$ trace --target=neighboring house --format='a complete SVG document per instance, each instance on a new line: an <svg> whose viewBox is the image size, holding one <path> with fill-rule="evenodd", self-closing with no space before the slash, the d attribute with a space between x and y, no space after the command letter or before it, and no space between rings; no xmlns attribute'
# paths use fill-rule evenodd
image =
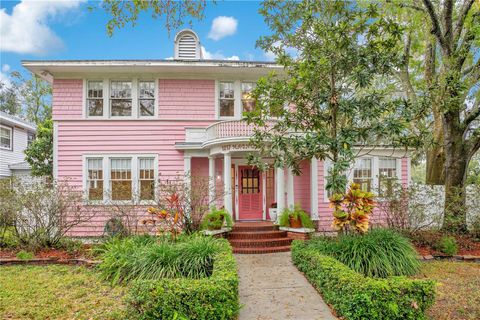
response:
<svg viewBox="0 0 480 320"><path fill-rule="evenodd" d="M23 61L23 67L53 83L54 157L54 176L58 179L67 179L73 184L82 188L92 201L106 204L110 200L131 201L135 194L140 194L137 204L152 198L151 184L159 178L173 177L189 173L191 177L210 177L211 189L223 190L220 204L233 215L235 220L268 220L268 210L275 201L280 209L298 203L309 213L320 229L330 229L332 219L325 187L325 173L328 165L319 160L301 162L302 176L295 176L289 169L279 168L262 172L247 165L246 156L251 150L248 143L252 130L242 119L242 112L249 109L253 102L249 94L258 79L274 71L282 72L282 67L271 62L202 60L200 41L192 30L183 30L175 36L174 60L87 60L65 61ZM396 177L405 184L409 179L409 161L403 150L377 149L358 159L350 178L371 191L379 190L380 176ZM74 230L74 235L85 236L100 235L109 216L106 212L96 217L90 224ZM119 191L122 187L129 189L127 197Z"/></svg>
<svg viewBox="0 0 480 320"><path fill-rule="evenodd" d="M30 175L30 167L26 161L24 151L31 142L35 139L36 127L35 125L28 122L15 116L10 115L4 112L0 111L0 179L13 176L21 176Z"/></svg>

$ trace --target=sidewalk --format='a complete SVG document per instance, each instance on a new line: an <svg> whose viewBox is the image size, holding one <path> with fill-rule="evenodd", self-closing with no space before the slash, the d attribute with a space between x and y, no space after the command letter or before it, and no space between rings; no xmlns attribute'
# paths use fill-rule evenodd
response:
<svg viewBox="0 0 480 320"><path fill-rule="evenodd" d="M291 261L290 252L280 253L245 255L246 254L235 255L238 264L240 283L239 288L240 302L243 306L240 312L239 320L265 320L269 319L276 320L288 319L309 320L332 320L336 319L332 314L329 308L324 302L319 294L296 268Z"/></svg>

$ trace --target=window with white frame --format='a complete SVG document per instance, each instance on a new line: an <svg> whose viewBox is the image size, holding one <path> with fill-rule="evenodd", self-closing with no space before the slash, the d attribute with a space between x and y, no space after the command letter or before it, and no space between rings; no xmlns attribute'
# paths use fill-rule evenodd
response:
<svg viewBox="0 0 480 320"><path fill-rule="evenodd" d="M139 116L141 117L150 116L154 116L155 112L155 85L154 81L138 81L138 98Z"/></svg>
<svg viewBox="0 0 480 320"><path fill-rule="evenodd" d="M154 162L154 158L139 158L139 166L138 164L139 172L138 177L139 181L138 186L139 184L139 196L140 200L154 200L155 184L155 175Z"/></svg>
<svg viewBox="0 0 480 320"><path fill-rule="evenodd" d="M235 113L235 97L234 82L219 82L219 117L234 117Z"/></svg>
<svg viewBox="0 0 480 320"><path fill-rule="evenodd" d="M132 81L111 81L110 86L110 115L113 117L128 117L132 116Z"/></svg>
<svg viewBox="0 0 480 320"><path fill-rule="evenodd" d="M99 201L103 200L104 189L103 160L102 158L88 158L87 161L87 191L88 199L92 201Z"/></svg>
<svg viewBox="0 0 480 320"><path fill-rule="evenodd" d="M111 196L111 200L132 200L133 195L132 180L132 162L130 158L115 158L110 160L110 176Z"/></svg>
<svg viewBox="0 0 480 320"><path fill-rule="evenodd" d="M242 95L241 96L242 108L242 112L250 112L254 110L255 104L255 100L252 96L252 92L255 88L256 87L256 83L252 82L242 82L241 87L242 92L241 90Z"/></svg>
<svg viewBox="0 0 480 320"><path fill-rule="evenodd" d="M378 164L379 170L378 176L379 182L378 181L379 191L379 195L384 195L392 192L394 184L398 178L397 175L397 159L393 158L381 157Z"/></svg>
<svg viewBox="0 0 480 320"><path fill-rule="evenodd" d="M11 127L4 126L0 126L0 147L1 149L12 150L13 148L12 142L13 138L13 131Z"/></svg>
<svg viewBox="0 0 480 320"><path fill-rule="evenodd" d="M103 81L87 81L87 116L103 116L103 111L104 109L103 104Z"/></svg>
<svg viewBox="0 0 480 320"><path fill-rule="evenodd" d="M31 132L27 132L27 145L29 145L34 141L36 137L35 133Z"/></svg>
<svg viewBox="0 0 480 320"><path fill-rule="evenodd" d="M373 170L372 165L373 165L372 158L361 158L356 160L353 172L353 182L360 185L361 190L370 192L372 190L373 174L372 175Z"/></svg>

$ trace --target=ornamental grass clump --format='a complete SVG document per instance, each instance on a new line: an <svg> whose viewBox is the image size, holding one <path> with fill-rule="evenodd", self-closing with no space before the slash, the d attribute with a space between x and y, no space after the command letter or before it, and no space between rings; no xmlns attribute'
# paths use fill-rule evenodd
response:
<svg viewBox="0 0 480 320"><path fill-rule="evenodd" d="M386 278L392 276L410 276L415 274L419 271L420 263L417 258L417 253L407 238L396 232L388 229L375 229L365 234L356 234L342 235L337 238L317 238L309 242L309 245L322 253L333 257L346 265L352 269L366 276L373 277Z"/></svg>
<svg viewBox="0 0 480 320"><path fill-rule="evenodd" d="M170 237L136 236L123 239L113 239L106 243L101 250L101 257L103 261L98 267L103 277L115 284L126 283L137 279L146 280L156 280L166 278L178 278L182 277L196 279L210 276L212 272L214 256L218 250L218 239L196 235L177 237L176 241L172 241Z"/></svg>

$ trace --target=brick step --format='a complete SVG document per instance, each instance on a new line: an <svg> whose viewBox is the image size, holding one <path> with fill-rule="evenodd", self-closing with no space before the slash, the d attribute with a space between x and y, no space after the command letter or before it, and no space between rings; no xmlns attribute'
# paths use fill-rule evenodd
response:
<svg viewBox="0 0 480 320"><path fill-rule="evenodd" d="M252 247L247 248L241 247L237 248L233 248L233 252L239 254L262 254L269 253L282 252L286 252L290 251L290 246L288 245L289 246L268 247L256 247L252 248Z"/></svg>
<svg viewBox="0 0 480 320"><path fill-rule="evenodd" d="M232 232L256 232L269 231L273 231L278 230L278 227L271 225L261 225L257 226L253 225L238 225L240 226L234 225Z"/></svg>
<svg viewBox="0 0 480 320"><path fill-rule="evenodd" d="M246 247L250 248L259 247L274 247L287 246L291 244L292 241L293 240L285 237L281 238L263 239L242 239L230 240L230 244L231 244L233 248Z"/></svg>
<svg viewBox="0 0 480 320"><path fill-rule="evenodd" d="M266 239L277 238L286 237L288 232L284 231L272 230L274 231L259 231L255 232L247 231L242 232L234 231L230 232L228 238L233 240L236 239Z"/></svg>

